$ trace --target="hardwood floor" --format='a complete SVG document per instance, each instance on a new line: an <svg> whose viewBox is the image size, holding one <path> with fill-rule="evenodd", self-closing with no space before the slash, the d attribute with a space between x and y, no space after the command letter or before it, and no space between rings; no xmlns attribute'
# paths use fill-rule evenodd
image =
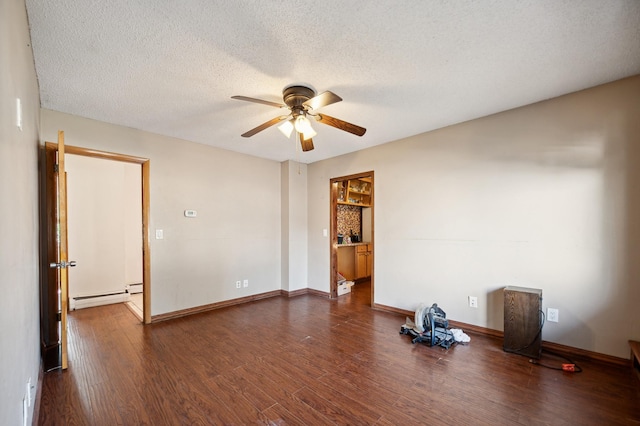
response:
<svg viewBox="0 0 640 426"><path fill-rule="evenodd" d="M208 424L377 425L442 424L459 425L640 425L640 383L630 369L590 362L580 363L583 373L567 373L532 365L526 357L503 352L501 339L470 333L471 343L446 349L411 344L409 336L398 334L405 319L394 314L375 311L368 306L368 284L357 284L351 294L330 300L308 295L291 298L273 298L145 326L122 304L80 310L69 314L69 371L48 373L44 375L39 420L40 425L177 425Z"/></svg>

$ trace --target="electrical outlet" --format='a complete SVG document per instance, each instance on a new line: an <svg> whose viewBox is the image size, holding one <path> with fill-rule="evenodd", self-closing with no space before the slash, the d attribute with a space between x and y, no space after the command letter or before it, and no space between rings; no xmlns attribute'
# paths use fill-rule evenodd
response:
<svg viewBox="0 0 640 426"><path fill-rule="evenodd" d="M241 288L241 281L237 280L239 281L236 281L236 288L239 289Z"/></svg>
<svg viewBox="0 0 640 426"><path fill-rule="evenodd" d="M554 308L548 308L547 311L547 321L552 322L559 322L559 310Z"/></svg>
<svg viewBox="0 0 640 426"><path fill-rule="evenodd" d="M476 308L478 307L478 304L477 297L469 296L469 307Z"/></svg>
<svg viewBox="0 0 640 426"><path fill-rule="evenodd" d="M248 279L246 279L243 281L243 285L245 288L249 286L249 282Z"/></svg>

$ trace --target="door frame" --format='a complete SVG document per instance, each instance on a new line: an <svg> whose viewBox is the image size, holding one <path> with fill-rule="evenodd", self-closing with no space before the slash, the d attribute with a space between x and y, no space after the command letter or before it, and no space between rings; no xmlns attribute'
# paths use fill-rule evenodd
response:
<svg viewBox="0 0 640 426"><path fill-rule="evenodd" d="M346 180L367 177L371 177L371 192L370 196L371 220L371 229L372 257L371 288L370 303L372 308L374 304L375 287L374 280L375 261L375 212L374 189L375 185L374 172L372 169L371 171L354 174L330 179L330 240L330 289L329 298L337 298L337 277L338 269L337 252L338 248L337 237L337 227L338 183Z"/></svg>
<svg viewBox="0 0 640 426"><path fill-rule="evenodd" d="M146 158L132 156L124 154L115 153L73 146L65 145L65 154L72 154L76 155L137 164L141 164L142 200L142 233L143 279L143 323L147 324L151 323L151 314L150 303L151 299L150 256L150 241L149 226L150 204L150 160ZM50 142L45 142L45 149L57 149L57 144Z"/></svg>

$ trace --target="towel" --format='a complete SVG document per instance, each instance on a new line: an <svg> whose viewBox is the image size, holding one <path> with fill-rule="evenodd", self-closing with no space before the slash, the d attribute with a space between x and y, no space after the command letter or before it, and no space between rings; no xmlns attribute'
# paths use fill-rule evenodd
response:
<svg viewBox="0 0 640 426"><path fill-rule="evenodd" d="M470 337L460 329L450 329L450 330L453 335L455 341L458 342L462 343L466 343L470 342Z"/></svg>

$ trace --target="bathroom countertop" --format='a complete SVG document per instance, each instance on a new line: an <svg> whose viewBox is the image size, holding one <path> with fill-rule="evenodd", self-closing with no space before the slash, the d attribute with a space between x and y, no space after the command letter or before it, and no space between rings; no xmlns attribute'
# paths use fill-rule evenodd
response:
<svg viewBox="0 0 640 426"><path fill-rule="evenodd" d="M338 248L343 247L351 247L364 245L371 244L370 242L359 242L357 243L351 243L347 244L345 243L341 244L337 244L337 246Z"/></svg>

